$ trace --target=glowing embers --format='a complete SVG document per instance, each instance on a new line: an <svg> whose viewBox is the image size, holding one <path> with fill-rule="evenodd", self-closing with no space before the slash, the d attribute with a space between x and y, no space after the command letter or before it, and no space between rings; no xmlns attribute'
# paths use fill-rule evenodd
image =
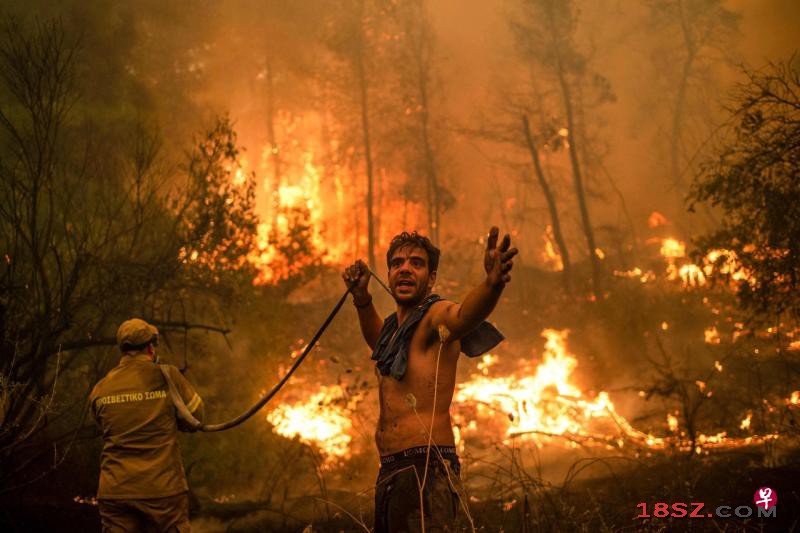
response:
<svg viewBox="0 0 800 533"><path fill-rule="evenodd" d="M705 343L710 344L721 344L721 339L719 333L716 327L712 326L704 329L704 339Z"/></svg>
<svg viewBox="0 0 800 533"><path fill-rule="evenodd" d="M657 211L653 211L648 218L648 228L655 228L669 224L668 219L664 215Z"/></svg>
<svg viewBox="0 0 800 533"><path fill-rule="evenodd" d="M617 270L613 270L613 276L634 279L638 279L641 283L645 283L653 281L656 279L655 273L651 271L643 272L639 267L635 267L632 269L623 271Z"/></svg>
<svg viewBox="0 0 800 533"><path fill-rule="evenodd" d="M679 419L675 414L669 413L667 415L667 422L668 428L671 433L677 433L679 429Z"/></svg>
<svg viewBox="0 0 800 533"><path fill-rule="evenodd" d="M783 333L789 342L787 349L790 351L795 351L800 350L800 328L795 328L790 330Z"/></svg>
<svg viewBox="0 0 800 533"><path fill-rule="evenodd" d="M500 357L492 354L486 354L481 357L481 361L477 364L477 368L481 371L483 375L489 375L489 369L497 363Z"/></svg>
<svg viewBox="0 0 800 533"><path fill-rule="evenodd" d="M335 459L342 459L350 456L351 434L353 430L352 413L358 399L349 398L344 388L338 385L332 386L321 386L315 394L302 401L281 404L267 415L267 419L274 427L275 432L288 438L296 437L302 442L317 448L324 454L326 465Z"/></svg>

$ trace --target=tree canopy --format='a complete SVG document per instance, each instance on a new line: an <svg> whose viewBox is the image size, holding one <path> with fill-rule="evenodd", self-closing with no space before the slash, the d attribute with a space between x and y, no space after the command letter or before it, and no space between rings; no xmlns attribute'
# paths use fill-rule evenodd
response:
<svg viewBox="0 0 800 533"><path fill-rule="evenodd" d="M731 108L730 134L719 144L713 157L704 164L690 195L692 203L707 202L723 211L724 217L720 227L698 239L702 252L717 249L728 250L716 260L738 262L738 293L743 304L755 312L790 313L796 317L800 314L800 201L800 74L796 61L770 65L762 71L748 72L748 80L736 90Z"/></svg>

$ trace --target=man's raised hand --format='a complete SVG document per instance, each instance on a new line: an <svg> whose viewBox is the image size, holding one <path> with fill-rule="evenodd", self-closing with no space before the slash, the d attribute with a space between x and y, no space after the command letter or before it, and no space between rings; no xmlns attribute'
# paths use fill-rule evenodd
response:
<svg viewBox="0 0 800 533"><path fill-rule="evenodd" d="M513 258L519 251L515 248L510 248L511 240L509 235L505 234L498 248L497 244L499 233L499 229L495 226L490 229L487 241L487 246L484 259L484 265L487 275L487 283L492 287L502 289L511 279L510 272L513 266Z"/></svg>
<svg viewBox="0 0 800 533"><path fill-rule="evenodd" d="M351 292L357 305L363 302L369 298L368 285L371 274L365 262L360 259L345 269L342 275L346 285L351 288Z"/></svg>

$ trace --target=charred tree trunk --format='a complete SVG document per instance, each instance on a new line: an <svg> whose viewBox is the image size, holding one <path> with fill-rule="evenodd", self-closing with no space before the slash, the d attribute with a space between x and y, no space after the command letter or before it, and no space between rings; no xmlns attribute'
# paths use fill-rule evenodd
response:
<svg viewBox="0 0 800 533"><path fill-rule="evenodd" d="M672 182L679 202L683 203L686 189L683 178L683 171L681 167L683 131L685 124L686 104L690 78L700 46L692 34L690 24L684 12L683 0L679 0L677 4L680 27L687 56L684 59L673 112L670 136L670 170ZM708 204L702 203L700 207L708 219L715 223L717 219Z"/></svg>
<svg viewBox="0 0 800 533"><path fill-rule="evenodd" d="M673 113L670 140L670 164L673 183L680 196L684 188L680 165L681 149L681 134L689 80L696 55L696 47L683 12L683 6L680 0L678 5L681 29L687 54L684 61Z"/></svg>
<svg viewBox="0 0 800 533"><path fill-rule="evenodd" d="M266 69L267 97L266 107L267 121L267 130L268 140L270 147L270 155L273 165L272 179L273 183L271 191L272 217L272 227L276 229L280 198L279 190L282 178L281 157L275 131L275 103L273 82L274 82L271 58L268 53L266 60Z"/></svg>
<svg viewBox="0 0 800 533"><path fill-rule="evenodd" d="M582 226L585 236L592 270L593 292L596 299L602 296L602 269L596 251L596 245L593 230L586 200L581 168L577 153L576 127L573 110L573 101L563 62L557 37L553 35L556 69L567 122L567 140L569 144L568 148L571 165L575 191L581 216ZM555 21L551 20L551 27L555 28ZM551 19L553 15L551 11Z"/></svg>
<svg viewBox="0 0 800 533"><path fill-rule="evenodd" d="M429 121L428 98L427 73L421 57L418 64L419 76L419 95L422 108L420 115L421 125L421 141L424 155L427 189L429 234L434 244L439 244L440 224L440 206L439 187L433 150L429 135Z"/></svg>
<svg viewBox="0 0 800 533"><path fill-rule="evenodd" d="M681 147L681 131L683 127L683 118L688 80L694 58L694 54L690 51L689 55L686 59L683 69L682 76L679 86L673 116L670 139L670 167L672 176L673 184L678 191L682 192L684 188L682 174L680 166Z"/></svg>
<svg viewBox="0 0 800 533"><path fill-rule="evenodd" d="M589 256L591 261L593 285L593 291L596 298L602 294L602 270L596 251L596 245L585 195L582 175L580 165L577 157L574 130L574 124L569 90L563 72L559 68L559 77L564 101L565 111L567 116L569 151L575 190L581 216L582 225L586 239Z"/></svg>
<svg viewBox="0 0 800 533"><path fill-rule="evenodd" d="M545 177L539 158L538 151L532 137L527 116L523 115L522 120L523 130L534 167L537 178L547 202L549 212L555 240L558 247L562 262L562 276L565 292L570 296L572 292L571 275L571 266L568 249L561 230L560 218L558 212L555 198Z"/></svg>
<svg viewBox="0 0 800 533"><path fill-rule="evenodd" d="M587 148L590 144L590 140L585 127L586 121L583 112L585 108L581 101L578 108L581 112L578 120L581 152L580 155L583 161L597 169L600 173L604 175L608 183L612 190L618 198L621 210L626 222L630 236L631 242L631 259L633 265L638 264L638 239L635 225L633 219L630 214L624 195L611 174L604 165L602 159L592 155L592 154ZM631 268L627 258L629 256L621 245L618 249L619 256L624 262L626 269Z"/></svg>
<svg viewBox="0 0 800 533"><path fill-rule="evenodd" d="M435 156L430 136L429 84L430 74L430 66L429 59L426 55L426 46L430 44L426 23L424 19L424 6L422 1L414 5L417 15L416 25L420 28L417 34L412 26L406 30L409 35L416 35L417 39L412 39L413 57L416 64L418 97L421 108L419 117L420 121L420 141L424 164L426 183L429 236L435 244L439 244L441 207L440 189L438 181Z"/></svg>
<svg viewBox="0 0 800 533"><path fill-rule="evenodd" d="M359 100L361 119L364 159L367 181L367 193L366 204L368 243L368 260L370 268L374 271L376 267L375 250L375 228L373 207L374 201L374 174L371 147L369 116L368 84L365 65L365 36L363 30L363 15L364 3L360 2L358 42L356 52L355 62L357 81L359 88Z"/></svg>

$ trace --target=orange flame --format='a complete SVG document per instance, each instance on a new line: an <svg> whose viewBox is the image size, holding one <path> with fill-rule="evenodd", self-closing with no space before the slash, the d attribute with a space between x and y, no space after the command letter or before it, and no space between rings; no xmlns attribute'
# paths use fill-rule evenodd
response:
<svg viewBox="0 0 800 533"><path fill-rule="evenodd" d="M715 274L726 276L733 282L745 281L751 285L755 286L755 279L750 271L743 267L734 251L719 249L710 250L702 260L702 264L698 265L690 262L678 262L686 256L686 246L684 242L673 238L666 238L661 241L660 253L667 261L667 280L680 280L685 288L695 288L705 285L710 277Z"/></svg>
<svg viewBox="0 0 800 533"><path fill-rule="evenodd" d="M468 382L458 385L455 397L457 411L464 411L463 406L474 406L478 418L496 418L495 413L500 412L506 414L506 427L504 432L506 437L520 436L540 444L555 436L560 436L572 439L592 439L622 445L622 441L617 438L620 432L626 439L632 439L650 446L663 446L663 440L637 431L622 417L616 413L615 408L607 393L601 392L592 398L586 398L581 391L571 380L571 376L577 365L577 359L566 350L567 330L546 329L541 333L546 340L543 361L534 368L529 364L516 374L525 376L520 378L514 375L495 377L474 374ZM476 432L478 427L485 433L485 424L464 423L467 418L466 413L459 413L455 418L462 427L460 432L469 431ZM617 437L607 431L608 427L616 428ZM608 426L600 431L600 425Z"/></svg>
<svg viewBox="0 0 800 533"><path fill-rule="evenodd" d="M557 272L563 271L563 263L561 255L557 252L554 244L555 238L553 233L553 229L551 225L547 225L543 237L544 245L544 249L541 255L541 259L550 270Z"/></svg>
<svg viewBox="0 0 800 533"><path fill-rule="evenodd" d="M680 258L685 256L685 243L673 238L668 238L663 240L660 252L663 257L668 258Z"/></svg>
<svg viewBox="0 0 800 533"><path fill-rule="evenodd" d="M255 171L262 181L258 194L258 213L262 223L258 226L257 247L247 258L258 269L257 285L277 283L301 272L311 264L336 265L367 253L366 216L366 181L363 171L353 167L353 153L341 154L341 147L334 141L325 141L323 118L312 113L301 117L281 112L276 119L275 128L284 139L279 148L267 143L261 151L261 159ZM422 229L418 225L427 218L422 204L408 199L398 191L405 179L403 175L393 176L385 169L376 169L380 174L372 211L382 213L376 231L376 243L384 243L400 230Z"/></svg>
<svg viewBox="0 0 800 533"><path fill-rule="evenodd" d="M754 435L742 438L728 437L726 431L712 435L698 434L694 451L680 429L680 421L675 414L667 413L667 428L671 436L661 437L637 430L618 412L608 394L601 391L591 398L584 394L571 380L572 374L577 365L577 359L567 351L566 340L569 331L546 329L542 333L546 340L544 356L541 363L535 367L528 364L514 374L500 377L474 374L470 380L458 386L455 398L456 421L461 439L468 434L485 435L493 423L501 422L503 438L516 437L529 440L539 446L559 436L573 445L604 445L610 448L621 448L628 444L652 450L670 448L704 454L711 448L731 448L777 439L777 434ZM800 403L800 391L796 391L786 403ZM708 395L705 382L696 381L698 389ZM740 429L750 431L749 414ZM720 372L723 366L716 361L715 368ZM470 412L469 406L474 407L474 417ZM496 413L505 413L505 417L498 417Z"/></svg>
<svg viewBox="0 0 800 533"><path fill-rule="evenodd" d="M326 458L325 465L330 466L337 459L350 457L351 433L353 429L352 420L352 411L355 407L352 399L347 403L345 389L337 384L333 386L323 386L306 400L293 403L283 403L267 415L267 419L274 427L274 432L289 438L297 438L304 443L315 446L321 450Z"/></svg>
<svg viewBox="0 0 800 533"><path fill-rule="evenodd" d="M585 394L572 380L572 375L578 364L577 358L568 351L566 342L569 330L545 329L542 334L546 341L542 360L538 364L528 361L514 372L506 375L489 375L490 370L498 364L498 357L492 354L483 355L477 371L465 382L457 386L454 396L454 431L457 444L463 447L465 437L505 440L515 438L538 446L559 441L575 446L579 444L619 449L632 446L634 450L672 449L701 454L717 448L733 448L776 439L778 434L751 435L744 437L729 437L725 431L710 435L698 434L693 447L682 430L678 415L671 413L666 414L667 436L659 436L638 430L618 412L608 393L602 391L594 395ZM266 417L277 433L289 438L296 438L319 449L325 457L323 466L330 469L341 460L352 457L353 414L364 395L348 395L344 387L336 385L321 387L305 401L283 403ZM800 405L800 391L795 391L784 402L790 407ZM748 413L739 426L740 431L751 431L752 413ZM706 383L698 380L695 384L701 392L710 396ZM716 370L722 372L722 365L715 361ZM406 401L415 401L413 396Z"/></svg>

